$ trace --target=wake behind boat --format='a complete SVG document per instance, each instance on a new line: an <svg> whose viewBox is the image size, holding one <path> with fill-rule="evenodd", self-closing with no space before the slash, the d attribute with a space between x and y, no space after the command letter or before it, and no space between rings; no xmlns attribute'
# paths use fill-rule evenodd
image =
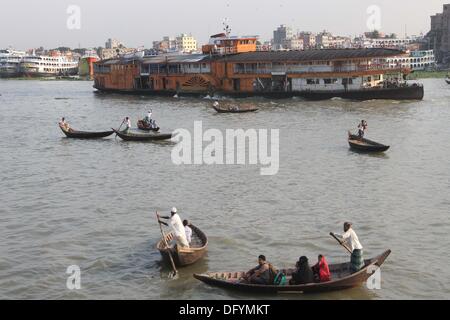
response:
<svg viewBox="0 0 450 320"><path fill-rule="evenodd" d="M194 274L194 278L212 286L216 286L221 288L245 292L273 294L280 293L311 293L341 290L359 286L367 281L372 274L371 268L380 267L392 251L388 250L378 256L371 259L365 260L365 266L359 271L355 273L351 273L350 268L350 263L333 264L329 266L332 280L327 282L312 283L301 285L265 285L242 283L238 280L245 275L245 272L225 272L201 274ZM282 270L286 275L288 280L292 277L293 269Z"/></svg>
<svg viewBox="0 0 450 320"><path fill-rule="evenodd" d="M149 133L143 134L137 133L133 133L129 131L125 130L123 131L119 131L115 129L112 129L114 134L115 132L117 136L119 136L122 140L129 141L154 141L169 140L171 139L173 134L171 133L166 134L156 133Z"/></svg>

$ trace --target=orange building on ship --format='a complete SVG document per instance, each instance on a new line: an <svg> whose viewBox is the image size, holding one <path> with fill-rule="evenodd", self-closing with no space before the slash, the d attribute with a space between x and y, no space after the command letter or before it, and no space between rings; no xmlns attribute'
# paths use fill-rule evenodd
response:
<svg viewBox="0 0 450 320"><path fill-rule="evenodd" d="M374 99L422 99L424 94L423 86L418 84L407 84L403 79L411 70L400 67L391 67L386 59L394 57L408 56L406 52L398 50L381 48L361 49L328 49L297 51L257 51L257 37L229 37L223 33L211 37L209 44L203 46L202 54L145 56L123 57L100 61L94 64L94 87L100 91L155 95L221 95L242 97L247 96L288 97L297 96L316 100L337 97L361 100Z"/></svg>

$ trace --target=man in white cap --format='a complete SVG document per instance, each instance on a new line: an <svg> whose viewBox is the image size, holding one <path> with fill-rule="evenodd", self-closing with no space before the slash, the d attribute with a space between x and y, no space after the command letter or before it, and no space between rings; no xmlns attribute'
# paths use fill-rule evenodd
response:
<svg viewBox="0 0 450 320"><path fill-rule="evenodd" d="M189 248L189 244L186 238L186 234L184 226L180 217L177 212L177 208L173 207L171 211L171 217L166 216L168 217L159 216L160 218L169 220L173 230L177 243L177 245L181 247L185 247ZM163 224L168 225L166 223L162 222Z"/></svg>

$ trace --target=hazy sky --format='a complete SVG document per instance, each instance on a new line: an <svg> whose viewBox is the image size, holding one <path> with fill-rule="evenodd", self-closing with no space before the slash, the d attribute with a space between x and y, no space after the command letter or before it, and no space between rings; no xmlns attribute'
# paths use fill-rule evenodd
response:
<svg viewBox="0 0 450 320"><path fill-rule="evenodd" d="M425 1L397 0L277 0L167 0L163 1L127 0L118 1L112 0L25 0L23 1L9 1L1 6L0 33L0 48L11 46L21 50L42 46L49 48L58 46L83 47L103 46L107 38L117 38L130 47L146 46L151 47L153 40L158 40L165 35L176 35L182 33L191 33L202 43L206 42L211 34L222 32L222 23L224 18L228 18L232 28L232 34L243 35L258 35L264 40L270 40L274 29L281 24L291 25L294 30L320 31L324 29L340 35L358 35L368 30L366 24L368 17L366 10L371 5L378 5L381 10L381 31L389 33L393 32L403 36L406 28L408 35L424 33L428 32L430 27L430 15L441 12L443 4L450 1L430 0ZM81 10L81 28L77 30L68 30L67 25L69 5L78 5Z"/></svg>

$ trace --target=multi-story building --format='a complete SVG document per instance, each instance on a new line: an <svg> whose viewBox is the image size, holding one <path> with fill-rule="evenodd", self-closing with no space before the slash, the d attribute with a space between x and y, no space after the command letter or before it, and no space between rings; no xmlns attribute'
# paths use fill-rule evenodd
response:
<svg viewBox="0 0 450 320"><path fill-rule="evenodd" d="M293 38L284 40L283 44L283 48L289 50L303 50L304 48L303 43L303 39L295 37Z"/></svg>
<svg viewBox="0 0 450 320"><path fill-rule="evenodd" d="M407 68L415 71L418 70L425 70L434 69L436 65L436 62L433 50L419 50L415 51L411 51L408 56L402 56L390 57L383 60L380 62L388 64L391 69L403 68Z"/></svg>
<svg viewBox="0 0 450 320"><path fill-rule="evenodd" d="M114 49L119 48L124 46L119 40L113 39L109 38L105 44L105 48L108 49Z"/></svg>
<svg viewBox="0 0 450 320"><path fill-rule="evenodd" d="M192 35L182 34L180 36L176 38L176 43L178 51L185 53L193 53L197 51L198 49L197 45L197 41Z"/></svg>
<svg viewBox="0 0 450 320"><path fill-rule="evenodd" d="M276 29L273 33L273 41L272 48L276 50L285 48L284 47L284 45L285 41L293 38L294 34L291 28L285 25L282 25Z"/></svg>
<svg viewBox="0 0 450 320"><path fill-rule="evenodd" d="M443 4L443 13L438 13L435 15L431 16L431 29L425 38L428 40L430 49L434 49L435 54L438 62L446 63L450 62L450 4Z"/></svg>
<svg viewBox="0 0 450 320"><path fill-rule="evenodd" d="M310 32L301 32L298 34L298 38L303 40L303 43L304 49L308 49L315 48L316 44L316 35Z"/></svg>

